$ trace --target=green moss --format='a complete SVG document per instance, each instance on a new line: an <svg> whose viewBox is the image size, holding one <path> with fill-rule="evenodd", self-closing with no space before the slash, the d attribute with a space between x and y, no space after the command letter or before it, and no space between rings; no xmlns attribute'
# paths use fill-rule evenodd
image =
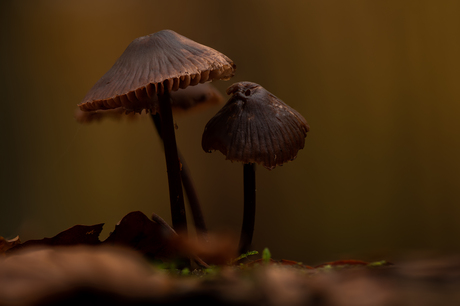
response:
<svg viewBox="0 0 460 306"><path fill-rule="evenodd" d="M250 251L241 255L235 259L231 261L231 264L233 264L237 262L250 256L256 255L259 254L258 251Z"/></svg>
<svg viewBox="0 0 460 306"><path fill-rule="evenodd" d="M270 263L271 258L271 254L268 248L265 248L262 253L262 257L263 263L267 264Z"/></svg>

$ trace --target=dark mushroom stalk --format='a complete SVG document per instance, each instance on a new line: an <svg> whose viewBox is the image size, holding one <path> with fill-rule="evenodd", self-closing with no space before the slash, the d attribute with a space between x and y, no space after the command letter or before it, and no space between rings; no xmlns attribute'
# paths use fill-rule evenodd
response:
<svg viewBox="0 0 460 306"><path fill-rule="evenodd" d="M244 201L243 214L243 218L239 250L241 254L250 250L248 249L252 242L253 235L255 223L256 211L256 182L255 171L256 165L253 163L245 163L243 166Z"/></svg>
<svg viewBox="0 0 460 306"><path fill-rule="evenodd" d="M164 147L167 171L171 210L172 223L176 230L182 232L187 231L187 224L184 200L182 186L180 161L178 155L175 134L175 129L172 112L170 95L165 86L165 91L158 94L159 105L161 120L161 131ZM166 85L170 82L166 79L165 84Z"/></svg>
<svg viewBox="0 0 460 306"><path fill-rule="evenodd" d="M93 111L99 109L110 109L122 107L129 111L140 112L145 108L152 113L160 112L168 176L168 182L170 194L172 225L176 231L183 232L187 230L185 210L180 172L180 163L177 150L171 104L170 93L187 87L215 80L229 80L234 74L235 66L231 60L221 53L211 48L195 42L170 30L164 30L156 33L141 37L132 41L110 70L99 80L87 94L79 106L82 111Z"/></svg>
<svg viewBox="0 0 460 306"><path fill-rule="evenodd" d="M207 235L207 230L201 208L196 191L193 184L189 170L185 162L185 160L181 155L179 150L177 150L178 156L181 163L181 174L182 184L186 193L194 222L196 228L199 233L205 236ZM159 114L151 114L152 121L162 139L161 119Z"/></svg>
<svg viewBox="0 0 460 306"><path fill-rule="evenodd" d="M208 83L206 84L201 84L181 90L172 93L172 104L173 113L180 113L180 111L187 111L193 108L202 108L214 104L223 103L223 96L213 87ZM207 230L199 201L188 167L186 164L184 159L179 150L177 150L179 159L181 163L181 173L182 183L188 200L196 230L206 239L207 235ZM161 118L159 114L151 114L151 118L158 133L161 137L162 133L161 122Z"/></svg>
<svg viewBox="0 0 460 306"><path fill-rule="evenodd" d="M214 105L223 103L223 97L217 89L209 83L192 86L171 93L172 104L172 109L174 116L181 115L202 109ZM207 241L207 231L198 197L193 184L192 178L184 159L178 149L178 154L181 165L181 175L183 187L188 200L195 226L198 233ZM119 119L127 118L134 120L140 116L131 111L130 113L122 107L114 109L91 111L82 111L78 107L75 116L78 122L83 123L88 123L108 118ZM161 139L162 139L161 126L161 118L159 113L149 114Z"/></svg>
<svg viewBox="0 0 460 306"><path fill-rule="evenodd" d="M248 251L252 242L255 220L256 203L255 198L255 164L259 164L270 170L296 158L298 151L304 147L309 126L303 116L258 84L249 82L241 82L231 85L227 90L227 95L234 94L223 107L206 125L202 139L202 148L207 152L218 150L225 155L227 160L243 162L244 166L244 205L243 222L240 241L240 253Z"/></svg>

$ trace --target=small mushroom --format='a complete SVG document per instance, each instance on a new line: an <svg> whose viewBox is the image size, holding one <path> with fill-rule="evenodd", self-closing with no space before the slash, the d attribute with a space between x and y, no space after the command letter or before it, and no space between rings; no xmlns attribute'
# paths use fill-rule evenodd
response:
<svg viewBox="0 0 460 306"><path fill-rule="evenodd" d="M82 111L92 111L122 107L129 111L140 112L145 109L153 113L159 112L161 117L161 127L166 159L171 208L172 224L176 231L186 231L186 219L180 171L180 163L177 151L170 97L170 93L190 86L215 80L229 80L234 74L235 66L229 58L220 52L191 40L170 30L164 30L156 33L138 38L131 42L127 48L112 67L89 91L79 106Z"/></svg>
<svg viewBox="0 0 460 306"><path fill-rule="evenodd" d="M282 164L295 159L299 150L304 148L306 135L310 128L303 116L258 84L250 82L240 82L232 85L227 89L227 95L233 95L223 107L206 125L202 138L202 147L205 152L210 152L214 150L218 150L225 155L227 160L242 162L244 166L244 212L242 229L240 241L240 253L246 252L251 244L254 229L255 215L255 164L259 164L270 170Z"/></svg>

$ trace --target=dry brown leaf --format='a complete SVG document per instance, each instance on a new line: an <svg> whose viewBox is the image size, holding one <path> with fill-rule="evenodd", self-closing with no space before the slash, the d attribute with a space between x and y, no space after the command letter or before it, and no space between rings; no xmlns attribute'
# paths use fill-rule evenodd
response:
<svg viewBox="0 0 460 306"><path fill-rule="evenodd" d="M8 250L12 248L21 243L21 242L18 235L17 237L8 240L0 236L0 255L4 255L6 252Z"/></svg>
<svg viewBox="0 0 460 306"><path fill-rule="evenodd" d="M99 235L102 230L103 224L98 224L90 226L82 225L76 225L68 229L61 232L55 236L51 238L45 238L37 240L28 240L21 244L16 245L7 252L11 252L19 250L27 247L38 246L51 246L74 245L82 244L91 245L95 245L100 243Z"/></svg>

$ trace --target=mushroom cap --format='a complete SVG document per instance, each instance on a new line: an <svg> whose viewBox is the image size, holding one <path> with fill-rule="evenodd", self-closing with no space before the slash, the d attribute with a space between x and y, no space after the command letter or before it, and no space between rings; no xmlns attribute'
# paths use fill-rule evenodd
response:
<svg viewBox="0 0 460 306"><path fill-rule="evenodd" d="M218 150L225 155L227 160L260 164L268 169L272 169L296 158L298 151L304 147L305 139L309 130L309 125L303 116L258 84L250 82L240 82L232 85L227 89L227 94L234 94L223 107L206 125L202 138L202 147L204 151L209 152L213 150Z"/></svg>
<svg viewBox="0 0 460 306"><path fill-rule="evenodd" d="M216 80L229 80L234 74L235 66L232 60L220 52L191 40L170 30L164 30L156 33L134 39L115 63L88 92L79 106L82 111L92 111L102 109L111 109L121 107L132 111L139 112L143 109L148 109L155 113L159 108L157 100L153 99L156 95L178 90L179 88L183 89L189 86Z"/></svg>
<svg viewBox="0 0 460 306"><path fill-rule="evenodd" d="M209 83L205 83L179 90L171 93L171 106L174 114L180 114L194 110L205 108L209 106L223 103L224 99L221 93L213 86ZM123 107L91 111L82 111L78 106L74 115L78 123L88 123L96 121L100 121L107 118L120 119L125 118L134 119L138 118L132 110L128 110ZM154 97L155 103L158 98Z"/></svg>

